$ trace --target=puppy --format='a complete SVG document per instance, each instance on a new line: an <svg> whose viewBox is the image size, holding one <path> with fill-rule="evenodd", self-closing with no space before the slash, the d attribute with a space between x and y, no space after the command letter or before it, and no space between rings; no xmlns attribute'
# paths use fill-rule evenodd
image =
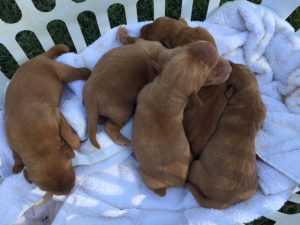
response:
<svg viewBox="0 0 300 225"><path fill-rule="evenodd" d="M176 54L187 49L187 46L179 46L175 48L169 49L165 48L162 44L156 41L151 41L129 36L129 35L126 29L121 26L118 31L118 37L120 42L124 45L133 44L139 48L144 49L152 59L157 62L156 67L156 71L160 71L165 63ZM231 68L228 62L221 57L219 57L217 63L211 71L206 81L205 86L214 85L222 83L228 78ZM197 95L194 95L194 100L199 103L199 99ZM214 42L210 42L213 44L214 46Z"/></svg>
<svg viewBox="0 0 300 225"><path fill-rule="evenodd" d="M80 140L69 125L59 109L61 94L62 94L63 84L80 79L87 79L90 72L87 68L73 68L66 65L55 62L53 59L58 56L69 51L67 46L61 44L55 46L45 53L38 56L30 60L19 68L14 75L7 89L5 100L5 122L6 136L9 144L12 149L15 162L13 169L13 173L20 173L25 165L24 174L25 178L30 182L36 183L42 190L50 192L54 194L68 194L74 186L75 180L75 175L72 166L71 159L75 156L73 150L79 148L80 144Z"/></svg>
<svg viewBox="0 0 300 225"><path fill-rule="evenodd" d="M257 191L258 183L256 173L256 162L255 137L265 118L266 110L261 98L259 88L255 76L244 65L231 64L233 70L227 83L233 89L233 95L229 100L215 132L202 152L200 158L192 162L188 176L187 186L191 191L198 202L204 207L222 209L249 198Z"/></svg>
<svg viewBox="0 0 300 225"><path fill-rule="evenodd" d="M219 57L217 52L213 45L208 42L200 41L188 45L185 51L182 51L174 55L166 64L163 69L161 74L156 77L153 82L145 86L138 95L138 102L135 116L133 124L133 134L132 143L136 157L140 163L140 170L142 179L148 188L161 196L166 195L166 188L176 186L182 186L185 182L191 158L191 155L188 141L186 137L182 123L184 109L190 97L200 89L205 83L211 71L217 63Z"/></svg>
<svg viewBox="0 0 300 225"><path fill-rule="evenodd" d="M187 22L182 19L179 20L173 19L166 17L161 17L157 19L154 22L143 26L140 31L140 37L144 39L153 41L157 41L161 43L165 46L169 48L172 48L176 46L170 46L170 45L172 41L179 33L182 29L187 27Z"/></svg>
<svg viewBox="0 0 300 225"><path fill-rule="evenodd" d="M206 87L202 88L198 94L198 96L192 98L185 110L183 123L187 137L191 146L191 150L194 157L199 157L204 147L215 130L220 117L223 112L227 102L227 98L225 95L226 87L225 78L219 85L211 86L210 82L206 82ZM159 41L169 48L173 48L191 43L200 40L208 41L214 45L217 48L215 41L211 34L205 29L200 27L194 28L188 27L186 21L181 19L177 20L166 17L162 17L157 19L153 22L142 27L140 33L141 38L149 40ZM212 79L211 83L219 84L213 80L221 77L228 77L231 71L231 67L228 61L221 57L220 56L218 63L212 71L209 77ZM198 98L202 99L202 104L196 99Z"/></svg>
<svg viewBox="0 0 300 225"><path fill-rule="evenodd" d="M132 115L136 104L138 94L142 87L154 79L153 78L156 74L154 62L147 54L144 50L132 45L128 45L113 49L104 55L98 62L92 72L90 77L85 86L84 91L84 103L87 109L88 121L88 130L90 141L95 147L100 148L100 146L96 138L96 134L97 124L99 116L107 118L104 128L108 136L115 142L121 145L129 145L130 141L120 133L120 129L122 128Z"/></svg>
<svg viewBox="0 0 300 225"><path fill-rule="evenodd" d="M205 29L201 27L192 28L188 26L186 21L183 19L178 20L166 17L160 17L152 23L143 26L140 31L140 37L147 40L158 41L168 48L172 48L190 43L199 40L203 40L208 41L212 43L216 46L215 42L213 38L209 32Z"/></svg>

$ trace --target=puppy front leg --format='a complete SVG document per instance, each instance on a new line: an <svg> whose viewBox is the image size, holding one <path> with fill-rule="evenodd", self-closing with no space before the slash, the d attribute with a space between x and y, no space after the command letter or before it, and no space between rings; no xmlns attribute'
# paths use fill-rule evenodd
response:
<svg viewBox="0 0 300 225"><path fill-rule="evenodd" d="M67 83L78 80L86 80L89 78L91 71L87 68L83 67L81 68L77 68L71 67L67 65L54 62L57 65L55 65L58 69L57 75L58 79L62 81L63 83Z"/></svg>
<svg viewBox="0 0 300 225"><path fill-rule="evenodd" d="M22 171L24 167L24 165L23 161L17 152L13 151L12 151L13 153L13 157L15 161L12 171L16 174Z"/></svg>
<svg viewBox="0 0 300 225"><path fill-rule="evenodd" d="M60 134L62 139L73 149L78 149L80 146L80 140L79 138L74 131L69 125L67 121L63 115L61 113L60 120Z"/></svg>

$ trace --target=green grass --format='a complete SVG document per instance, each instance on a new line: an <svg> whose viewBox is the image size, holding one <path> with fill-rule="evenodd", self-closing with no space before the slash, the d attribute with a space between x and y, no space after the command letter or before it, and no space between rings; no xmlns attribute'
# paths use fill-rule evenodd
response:
<svg viewBox="0 0 300 225"><path fill-rule="evenodd" d="M78 19L87 44L90 44L98 38L100 34L95 18L94 14L90 12L85 12L80 15ZM23 31L17 35L16 39L25 52L30 59L44 51L33 32L27 31ZM47 27L55 43L64 43L70 46L71 50L75 51L74 46L65 26L62 21L52 21ZM0 17L3 21L11 23L17 22L21 18L21 13L14 0L0 0ZM6 49L5 47L0 44L0 65L1 71L5 73L10 78L18 67L18 65ZM116 4L111 6L108 10L109 14L109 20L112 27L126 23L125 13L124 8L120 5ZM153 0L139 0L138 5L138 21L153 20ZM208 6L208 0L194 0L194 5L192 13L192 20L205 20L206 11ZM166 15L173 18L177 18L180 16L182 0L166 0ZM32 0L37 8L42 11L51 11L55 5L55 0ZM300 9L298 9L287 19L296 29L300 29ZM262 0L250 0L255 3L260 3ZM231 0L221 0L221 4L222 4ZM73 0L76 2L80 2L85 0Z"/></svg>
<svg viewBox="0 0 300 225"><path fill-rule="evenodd" d="M100 35L94 14L89 12L85 12L80 15L78 19L87 44L90 44L97 39ZM16 39L26 53L30 58L39 54L44 51L32 32L25 31L17 35ZM75 50L73 44L64 24L59 21L53 21L47 27L55 43L64 43L71 47L72 50ZM20 11L14 1L15 0L0 0L0 18L6 22L12 23L16 22L20 19L21 15ZM4 47L0 45L0 65L1 71L5 73L8 77L11 77L18 66L11 56ZM138 3L138 21L153 20L153 4L152 0L140 0ZM124 8L120 5L114 5L109 8L109 20L112 27L126 23ZM194 0L194 5L192 13L192 20L204 20L208 4L208 0ZM166 15L173 18L177 18L180 16L181 0L166 0ZM38 9L42 11L51 11L55 5L55 0L34 0L33 2ZM296 30L300 28L300 9L297 9L288 19L288 20ZM300 205L288 202L280 211L282 212L291 214L300 212ZM249 224L250 225L270 225L274 223L265 218L261 218ZM255 3L260 3L262 0L250 0ZM222 4L231 0L221 0ZM85 0L73 0L76 2L80 2Z"/></svg>

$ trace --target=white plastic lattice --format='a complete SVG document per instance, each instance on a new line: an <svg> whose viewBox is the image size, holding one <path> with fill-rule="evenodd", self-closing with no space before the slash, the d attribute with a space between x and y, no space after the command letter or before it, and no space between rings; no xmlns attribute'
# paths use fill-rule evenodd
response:
<svg viewBox="0 0 300 225"><path fill-rule="evenodd" d="M1 32L0 39L0 43L4 45L20 65L29 59L16 41L16 35L20 32L26 30L34 32L44 49L47 50L54 45L54 43L47 29L48 23L54 20L62 20L66 25L71 37L77 51L80 51L87 46L86 44L77 19L80 13L86 11L90 11L94 13L101 33L111 29L108 17L107 11L110 6L117 3L121 4L125 7L126 20L128 24L137 22L137 4L138 0L88 0L77 3L70 0L57 0L54 9L49 12L42 12L36 9L31 0L16 0L22 14L22 18L18 22L10 24L0 20L0 28ZM300 5L300 0L263 0L261 4L272 9L285 19ZM300 225L300 213L292 215L288 215L278 212L270 212L266 217L276 221L276 225ZM190 20L193 6L193 0L182 0L182 4L181 17ZM154 0L154 18L160 17L165 15L165 0ZM0 110L3 109L5 89L9 81L0 71ZM207 15L210 15L214 10L218 8L220 4L220 0L210 0L207 11ZM300 195L295 193L300 189L296 189L294 194L290 197L290 201L300 204ZM297 33L300 37L300 29Z"/></svg>

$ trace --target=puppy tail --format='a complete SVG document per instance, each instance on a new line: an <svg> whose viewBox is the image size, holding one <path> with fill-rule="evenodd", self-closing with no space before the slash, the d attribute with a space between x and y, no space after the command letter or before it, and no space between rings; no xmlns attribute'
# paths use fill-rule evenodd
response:
<svg viewBox="0 0 300 225"><path fill-rule="evenodd" d="M187 182L185 185L191 192L199 204L204 207L207 208L223 209L229 207L231 204L231 202L229 203L220 202L215 200L207 199L195 185L191 183Z"/></svg>
<svg viewBox="0 0 300 225"><path fill-rule="evenodd" d="M54 46L44 53L45 56L51 59L53 59L67 52L69 52L69 47L63 44L58 44Z"/></svg>
<svg viewBox="0 0 300 225"><path fill-rule="evenodd" d="M88 133L90 141L96 148L100 149L100 146L97 140L96 134L97 132L98 115L98 110L96 105L94 104L93 104L89 107L87 107L88 121Z"/></svg>

